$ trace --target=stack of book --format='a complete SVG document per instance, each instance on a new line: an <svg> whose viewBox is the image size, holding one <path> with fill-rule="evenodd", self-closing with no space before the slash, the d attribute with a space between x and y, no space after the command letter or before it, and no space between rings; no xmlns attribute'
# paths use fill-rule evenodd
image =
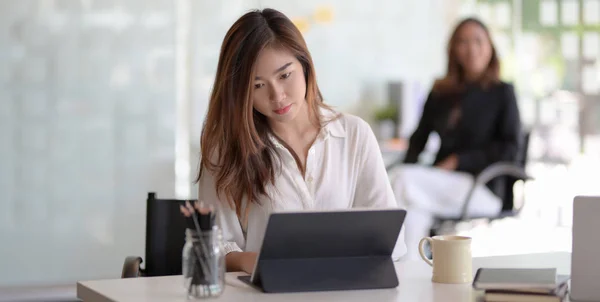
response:
<svg viewBox="0 0 600 302"><path fill-rule="evenodd" d="M568 291L568 284L569 276L561 275L556 275L556 269L552 268L542 269L523 269L501 268L479 268L474 278L473 287L476 289L485 291L484 296L484 301L501 302L558 302L565 301Z"/></svg>

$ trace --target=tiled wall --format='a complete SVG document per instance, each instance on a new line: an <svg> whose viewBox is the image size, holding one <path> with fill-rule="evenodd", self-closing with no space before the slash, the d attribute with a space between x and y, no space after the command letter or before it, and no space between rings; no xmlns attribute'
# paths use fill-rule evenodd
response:
<svg viewBox="0 0 600 302"><path fill-rule="evenodd" d="M118 276L124 253L142 253L144 224L145 192L152 189L166 196L173 196L174 128L174 81L173 2L168 0L138 1L17 0L0 2L0 162L0 284L55 281L100 276Z"/></svg>
<svg viewBox="0 0 600 302"><path fill-rule="evenodd" d="M363 103L384 102L386 81L408 80L426 87L443 69L448 1L438 0L351 0L263 1L237 0L4 0L0 2L0 285L64 282L86 279L118 277L125 255L143 255L144 235L145 193L151 189L163 196L175 196L175 175L176 99L179 92L175 80L179 71L190 74L190 96L187 117L190 121L191 178L196 171L199 134L223 36L233 21L248 9L258 7L276 7L292 18L309 20L310 26L305 35L316 64L320 86L328 102L345 111L356 111ZM191 37L189 70L176 70L176 7L189 6ZM332 21L324 24L310 23L315 10L323 6L333 13Z"/></svg>

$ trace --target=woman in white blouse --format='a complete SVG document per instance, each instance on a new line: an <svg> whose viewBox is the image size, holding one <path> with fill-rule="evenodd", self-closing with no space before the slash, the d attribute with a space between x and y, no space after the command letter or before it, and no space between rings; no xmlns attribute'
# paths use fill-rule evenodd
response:
<svg viewBox="0 0 600 302"><path fill-rule="evenodd" d="M334 210L354 208L386 208L397 207L376 138L368 124L358 117L336 113L324 103L317 84L312 59L301 33L286 16L275 10L251 11L236 21L226 34L222 46L214 85L201 137L201 162L198 177L199 199L218 204L219 220L226 242L226 265L228 271L243 271L251 273L261 244L269 214L276 211L323 210ZM406 251L402 231L393 256L400 257Z"/></svg>

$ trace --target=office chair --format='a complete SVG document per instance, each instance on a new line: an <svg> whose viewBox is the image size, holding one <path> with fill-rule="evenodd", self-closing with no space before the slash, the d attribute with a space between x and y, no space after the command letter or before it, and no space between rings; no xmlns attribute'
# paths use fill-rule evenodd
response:
<svg viewBox="0 0 600 302"><path fill-rule="evenodd" d="M121 278L133 278L143 276L156 276L179 275L182 273L182 251L185 241L185 220L180 212L179 206L184 204L186 200L166 199L157 199L155 193L150 192L147 197L145 259L145 267L141 269L141 264L144 260L139 256L132 256L126 257L123 267Z"/></svg>
<svg viewBox="0 0 600 302"><path fill-rule="evenodd" d="M525 172L530 135L531 131L525 131L522 136L520 147L516 160L513 162L501 162L490 165L477 175L464 201L460 215L456 217L448 216L439 216L434 218L434 223L430 231L430 236L438 235L448 225L454 225L459 222L468 221L478 219L486 219L490 221L518 215L523 205L515 209L514 202L514 195L513 188L515 183L519 180L528 181L534 179ZM500 185L491 188L492 192L502 199L502 209L496 216L469 216L467 212L470 202L472 202L472 196L477 186L489 184L487 183L500 177L504 177L503 181L498 183Z"/></svg>

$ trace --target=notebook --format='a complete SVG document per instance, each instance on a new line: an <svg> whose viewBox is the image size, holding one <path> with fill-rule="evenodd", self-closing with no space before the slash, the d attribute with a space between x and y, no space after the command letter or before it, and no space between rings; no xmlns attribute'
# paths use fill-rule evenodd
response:
<svg viewBox="0 0 600 302"><path fill-rule="evenodd" d="M479 268L474 278L473 285L475 289L490 291L523 292L528 293L554 294L559 290L560 286L568 281L569 277L561 275L557 276L555 268L522 268L518 269L514 268Z"/></svg>
<svg viewBox="0 0 600 302"><path fill-rule="evenodd" d="M557 292L553 294L549 295L530 293L506 292L486 292L483 299L487 302L560 302L564 300L566 296L568 289L568 283L563 283L559 288Z"/></svg>

